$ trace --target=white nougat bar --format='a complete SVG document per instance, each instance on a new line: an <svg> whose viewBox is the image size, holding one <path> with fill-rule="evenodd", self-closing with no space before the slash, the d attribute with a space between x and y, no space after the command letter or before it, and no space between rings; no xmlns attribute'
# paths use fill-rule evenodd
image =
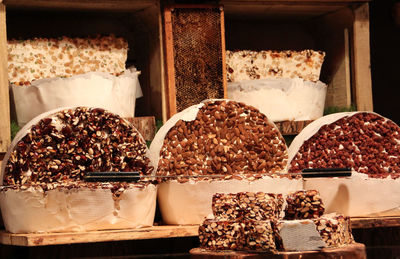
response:
<svg viewBox="0 0 400 259"><path fill-rule="evenodd" d="M295 51L288 50L284 51L273 51L269 50L259 51L242 50L238 51L231 51L227 50L226 54L227 74L228 82L238 82L246 80L273 78L301 78L307 81L311 81L315 82L319 80L320 73L325 54L324 52L311 50Z"/></svg>
<svg viewBox="0 0 400 259"><path fill-rule="evenodd" d="M56 39L37 38L25 40L9 40L7 45L8 53L8 76L11 83L18 85L29 85L32 81L44 78L63 77L69 77L78 74L83 74L89 72L106 72L115 75L119 75L126 69L125 64L127 58L128 44L125 39L112 35L108 36L98 36L94 38L73 38L63 37Z"/></svg>

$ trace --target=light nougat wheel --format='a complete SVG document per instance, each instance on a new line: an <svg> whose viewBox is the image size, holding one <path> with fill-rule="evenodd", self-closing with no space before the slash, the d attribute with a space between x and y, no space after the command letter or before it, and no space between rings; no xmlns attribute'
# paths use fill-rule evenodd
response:
<svg viewBox="0 0 400 259"><path fill-rule="evenodd" d="M157 175L161 176L163 182L159 188L159 196L160 206L164 221L170 224L200 224L204 217L211 213L211 201L214 193L232 193L250 191L255 192L260 191L272 193L286 193L303 187L300 179L288 177L286 173L287 159L287 152L284 140L276 127L267 117L256 109L243 103L226 100L208 100L200 104L188 108L172 117L159 131L153 141L150 150L152 159L155 163Z"/></svg>
<svg viewBox="0 0 400 259"><path fill-rule="evenodd" d="M0 192L0 201L3 219L7 230L14 233L109 229L148 226L152 225L155 211L156 186L151 183L152 179L141 179L137 183L117 182L85 182L83 178L87 172L130 171L137 171L142 176L151 175L153 170L145 142L139 132L125 120L114 114L99 108L78 107L49 112L35 118L18 133L4 159L1 172L1 181L3 185Z"/></svg>

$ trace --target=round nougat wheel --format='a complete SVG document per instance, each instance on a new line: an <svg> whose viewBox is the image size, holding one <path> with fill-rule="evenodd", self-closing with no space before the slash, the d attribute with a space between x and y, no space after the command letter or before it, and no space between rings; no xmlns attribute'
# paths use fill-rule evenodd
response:
<svg viewBox="0 0 400 259"><path fill-rule="evenodd" d="M349 113L337 113L320 118L307 126L293 141L289 149L289 172L295 173L307 168L349 168L353 170L352 177L346 178L326 178L306 179L304 185L306 189L315 189L319 190L328 212L340 212L350 216L400 215L400 166L400 128L394 122L375 113L369 112L353 112Z"/></svg>
<svg viewBox="0 0 400 259"><path fill-rule="evenodd" d="M295 177L290 177L286 174L287 160L287 148L285 142L277 128L267 117L256 109L243 103L227 100L208 100L190 107L172 117L158 132L150 147L151 159L155 162L156 172L163 182L159 187L158 195L162 214L164 221L170 224L199 224L206 215L211 214L211 200L214 193L249 191L257 191L285 193L302 188L301 180Z"/></svg>
<svg viewBox="0 0 400 259"><path fill-rule="evenodd" d="M8 231L21 233L26 232L109 229L145 226L153 224L155 209L156 187L149 179L143 178L136 183L120 182L85 182L84 177L87 172L132 171L137 171L141 176L152 175L153 167L150 162L146 144L139 132L126 121L117 115L99 108L78 107L53 111L38 116L29 123L18 133L4 159L1 172L2 187L0 193L0 201L4 222Z"/></svg>

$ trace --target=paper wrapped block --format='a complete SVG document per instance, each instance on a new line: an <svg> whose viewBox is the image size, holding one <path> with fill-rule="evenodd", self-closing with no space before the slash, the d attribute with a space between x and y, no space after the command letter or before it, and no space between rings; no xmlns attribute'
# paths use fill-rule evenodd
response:
<svg viewBox="0 0 400 259"><path fill-rule="evenodd" d="M154 218L155 208L156 188L146 176L152 174L153 167L148 156L148 149L140 133L126 121L119 116L99 108L76 107L69 109L63 109L42 114L31 121L17 134L5 156L2 165L0 183L3 185L0 190L0 202L4 223L9 232L38 232L107 229L146 226L151 225ZM137 183L115 182L85 182L84 177L87 172L111 172L115 171L137 171L142 177Z"/></svg>
<svg viewBox="0 0 400 259"><path fill-rule="evenodd" d="M262 191L270 193L286 193L297 188L301 188L301 180L281 173L286 171L286 146L284 140L275 125L263 114L256 109L243 103L226 100L207 100L200 104L188 108L172 117L157 133L150 147L152 160L157 164L157 174L161 176L172 176L176 179L168 181L165 177L159 188L159 196L160 206L164 221L170 224L199 224L204 217L212 213L211 208L212 195L219 193L255 192Z"/></svg>
<svg viewBox="0 0 400 259"><path fill-rule="evenodd" d="M34 81L31 85L23 86L12 85L12 96L15 107L16 118L19 126L23 126L32 119L40 114L62 107L75 107L79 106L98 107L108 110L125 118L134 117L136 99L142 96L141 90L138 78L139 72L133 68L118 76L114 76L103 72L92 72L74 76L67 78L61 78L41 79Z"/></svg>
<svg viewBox="0 0 400 259"><path fill-rule="evenodd" d="M27 40L9 40L7 44L8 56L8 78L11 83L17 85L29 85L32 81L45 78L64 77L91 72L104 72L115 75L118 75L125 71L125 63L127 58L128 44L125 39L112 36L98 36L94 38L73 38L63 37L55 39L36 38Z"/></svg>
<svg viewBox="0 0 400 259"><path fill-rule="evenodd" d="M313 120L322 117L324 108L327 86L323 83L319 81L315 82L306 81L300 78L268 78L270 79L249 80L237 82L232 82L228 83L227 92L228 98L240 102L244 102L255 107L268 116L273 121L281 121L290 120L288 121Z"/></svg>
<svg viewBox="0 0 400 259"><path fill-rule="evenodd" d="M375 113L369 112L354 112L350 113L338 113L325 116L309 124L293 141L289 149L290 172L299 172L305 168L341 168L346 167L352 169L352 176L345 178L321 178L305 179L304 188L318 190L324 202L327 213L337 212L350 216L393 216L400 215L400 166L400 128L394 122Z"/></svg>
<svg viewBox="0 0 400 259"><path fill-rule="evenodd" d="M227 74L228 82L237 82L245 80L263 79L270 78L301 78L307 81L311 81L315 82L319 80L320 72L325 55L325 52L312 50L294 51L289 50L283 51L276 51L266 50L257 52L248 50L230 51L226 51Z"/></svg>

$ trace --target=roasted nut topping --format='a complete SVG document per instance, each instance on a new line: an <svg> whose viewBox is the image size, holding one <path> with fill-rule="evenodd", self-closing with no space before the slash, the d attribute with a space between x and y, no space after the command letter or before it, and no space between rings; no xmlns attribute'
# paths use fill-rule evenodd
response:
<svg viewBox="0 0 400 259"><path fill-rule="evenodd" d="M400 128L393 122L375 114L369 113L358 113L352 116L347 116L333 123L323 126L309 139L301 146L298 152L291 162L289 172L299 172L305 168L327 168L348 167L358 172L367 174L371 177L376 178L385 178L389 176L396 178L400 177Z"/></svg>
<svg viewBox="0 0 400 259"><path fill-rule="evenodd" d="M345 215L339 214L332 216L328 214L319 218L313 219L318 231L328 247L337 247L347 245L355 242L351 232L350 221L349 217L343 216Z"/></svg>
<svg viewBox="0 0 400 259"><path fill-rule="evenodd" d="M324 205L318 191L314 190L308 190L306 191L299 191L289 194L286 198L287 206L285 210L285 219L291 220L292 219L308 219L317 218L324 214L325 208L324 210Z"/></svg>
<svg viewBox="0 0 400 259"><path fill-rule="evenodd" d="M255 193L253 192L238 192L240 193L230 194L217 193L213 195L212 202L212 210L216 219L229 220L236 220L240 219L249 220L261 220L278 219L282 210L284 201L281 194L276 194L260 192Z"/></svg>
<svg viewBox="0 0 400 259"><path fill-rule="evenodd" d="M180 120L171 128L164 139L164 143L160 151L160 157L157 175L250 175L254 179L260 178L264 175L282 171L287 163L287 148L284 140L278 130L268 121L267 117L256 109L241 103L220 100L205 103L199 111L195 120L189 122Z"/></svg>
<svg viewBox="0 0 400 259"><path fill-rule="evenodd" d="M83 177L86 172L129 171L138 171L142 175L149 175L153 169L146 154L147 146L135 128L118 116L102 109L95 109L79 107L73 109L65 110L43 119L31 127L27 134L19 141L12 152L5 168L4 185L25 185L40 186L45 190L52 189L58 186L67 186L82 185ZM122 184L116 184L113 189L119 190ZM84 183L91 186L95 184Z"/></svg>
<svg viewBox="0 0 400 259"><path fill-rule="evenodd" d="M199 232L200 246L206 249L213 250L245 250L268 251L276 251L273 229L270 221L263 221L247 220L242 222L240 221L226 221L222 220L218 221L214 220L206 220L199 226Z"/></svg>

